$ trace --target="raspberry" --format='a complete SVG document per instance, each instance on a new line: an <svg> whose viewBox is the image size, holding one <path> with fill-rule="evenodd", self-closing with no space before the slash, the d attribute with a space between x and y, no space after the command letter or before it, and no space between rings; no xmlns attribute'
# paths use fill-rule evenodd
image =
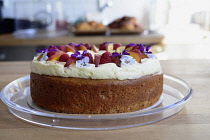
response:
<svg viewBox="0 0 210 140"><path fill-rule="evenodd" d="M108 43L105 42L99 45L99 50L105 50L106 44Z"/></svg>
<svg viewBox="0 0 210 140"><path fill-rule="evenodd" d="M59 59L60 62L65 62L69 59L69 55L65 53L61 55Z"/></svg>
<svg viewBox="0 0 210 140"><path fill-rule="evenodd" d="M66 47L63 45L62 45L58 47L58 49L64 52L66 52Z"/></svg>
<svg viewBox="0 0 210 140"><path fill-rule="evenodd" d="M100 64L111 63L112 61L111 53L110 52L107 52L103 53L100 60Z"/></svg>
<svg viewBox="0 0 210 140"><path fill-rule="evenodd" d="M122 45L118 43L117 43L115 44L114 45L113 49L115 50Z"/></svg>
<svg viewBox="0 0 210 140"><path fill-rule="evenodd" d="M89 44L87 43L83 45L89 50L91 50L92 46Z"/></svg>
<svg viewBox="0 0 210 140"><path fill-rule="evenodd" d="M47 54L48 57L50 57L56 53L56 51L49 51Z"/></svg>
<svg viewBox="0 0 210 140"><path fill-rule="evenodd" d="M92 53L86 53L83 55L89 57L89 63L93 63L93 58L91 54Z"/></svg>

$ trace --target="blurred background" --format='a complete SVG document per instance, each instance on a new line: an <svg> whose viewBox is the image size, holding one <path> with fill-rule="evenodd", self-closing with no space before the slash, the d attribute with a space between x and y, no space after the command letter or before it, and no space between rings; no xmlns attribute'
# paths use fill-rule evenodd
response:
<svg viewBox="0 0 210 140"><path fill-rule="evenodd" d="M0 61L18 61L31 60L36 52L35 50L52 45L56 45L67 44L71 42L76 43L89 43L98 45L103 42L109 41L123 44L124 45L131 43L142 43L148 45L152 45L153 52L162 60L175 59L210 59L210 0L128 0L44 0L0 0Z"/></svg>

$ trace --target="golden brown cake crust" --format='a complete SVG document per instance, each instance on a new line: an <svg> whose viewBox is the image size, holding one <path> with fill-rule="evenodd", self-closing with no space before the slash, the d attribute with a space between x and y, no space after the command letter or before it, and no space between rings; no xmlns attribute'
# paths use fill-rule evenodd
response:
<svg viewBox="0 0 210 140"><path fill-rule="evenodd" d="M66 113L79 114L98 114L117 113L121 113L135 111L145 108L150 106L158 101L162 93L163 89L163 74L159 74L146 76L136 79L121 80L109 79L102 79L104 80L96 79L72 78L67 78L63 77L42 75L34 73L30 73L31 79L30 84L31 92L31 96L34 103L43 108L47 110L58 112Z"/></svg>

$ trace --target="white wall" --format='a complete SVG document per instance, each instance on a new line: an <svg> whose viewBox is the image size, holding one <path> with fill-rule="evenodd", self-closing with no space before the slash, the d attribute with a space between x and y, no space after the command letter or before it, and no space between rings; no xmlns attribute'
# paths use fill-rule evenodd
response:
<svg viewBox="0 0 210 140"><path fill-rule="evenodd" d="M102 19L106 19L107 22L110 22L115 19L119 17L121 17L125 15L131 16L135 16L140 22L144 17L145 0L113 0L113 4L112 8L105 8L103 12L99 13L98 12L98 0L59 0L63 2L63 6L64 16L67 20L72 21L74 21L79 18L84 18L86 14L90 18L97 18L99 14L101 18ZM4 0L4 4L5 6L3 12L4 17L14 18L15 16L14 11L15 13L14 6L15 2L20 2L24 0ZM56 0L47 0L51 2ZM34 1L32 0L26 0L29 1Z"/></svg>

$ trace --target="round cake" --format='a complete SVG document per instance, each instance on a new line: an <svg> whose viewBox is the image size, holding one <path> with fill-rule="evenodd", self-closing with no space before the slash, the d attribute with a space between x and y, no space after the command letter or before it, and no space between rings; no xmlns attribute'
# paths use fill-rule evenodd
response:
<svg viewBox="0 0 210 140"><path fill-rule="evenodd" d="M153 54L149 51L150 47L142 44L129 44L123 47L120 43L105 42L96 47L95 45L85 44L76 44L70 43L67 45L55 46L51 46L45 49L37 50L39 54L35 56L31 64L30 85L32 99L35 104L47 110L61 113L82 114L99 114L122 113L140 110L148 107L156 103L162 94L163 88L163 76L159 62Z"/></svg>

